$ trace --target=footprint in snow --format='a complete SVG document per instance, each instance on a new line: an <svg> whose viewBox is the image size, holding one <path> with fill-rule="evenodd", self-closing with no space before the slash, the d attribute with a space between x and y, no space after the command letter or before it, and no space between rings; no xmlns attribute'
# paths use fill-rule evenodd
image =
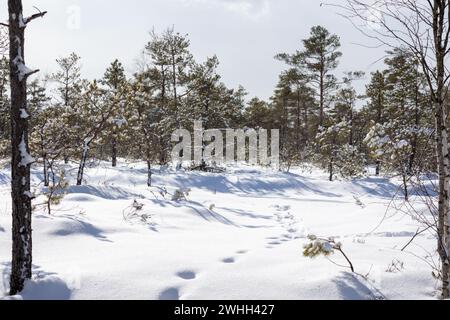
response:
<svg viewBox="0 0 450 320"><path fill-rule="evenodd" d="M281 212L290 210L291 207L287 205L288 206L284 206L276 205L274 207L277 211Z"/></svg>
<svg viewBox="0 0 450 320"><path fill-rule="evenodd" d="M166 289L159 294L159 300L167 300L171 301L180 300L179 288L169 288L167 289Z"/></svg>
<svg viewBox="0 0 450 320"><path fill-rule="evenodd" d="M222 260L223 263L228 264L232 264L236 262L235 258L231 257L227 258L226 258Z"/></svg>
<svg viewBox="0 0 450 320"><path fill-rule="evenodd" d="M197 276L195 272L189 271L181 271L176 274L178 277L184 280L192 280L196 279Z"/></svg>

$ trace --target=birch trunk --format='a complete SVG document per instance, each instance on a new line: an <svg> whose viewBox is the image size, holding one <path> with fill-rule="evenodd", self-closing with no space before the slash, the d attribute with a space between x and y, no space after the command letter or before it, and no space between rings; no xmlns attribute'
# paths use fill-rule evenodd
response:
<svg viewBox="0 0 450 320"><path fill-rule="evenodd" d="M436 113L437 149L439 180L439 188L438 219L438 250L442 264L442 295L443 299L447 299L450 297L449 292L449 274L450 268L448 256L450 246L449 239L449 189L450 179L448 149L449 151L447 124L446 115L446 111L443 104L437 102L435 103Z"/></svg>

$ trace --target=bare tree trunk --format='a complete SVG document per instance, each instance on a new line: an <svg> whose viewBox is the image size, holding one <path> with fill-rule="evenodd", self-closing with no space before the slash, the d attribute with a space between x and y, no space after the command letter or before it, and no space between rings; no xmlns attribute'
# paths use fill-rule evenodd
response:
<svg viewBox="0 0 450 320"><path fill-rule="evenodd" d="M331 182L333 181L334 171L333 173L334 167L334 160L335 159L331 158L329 164L329 181Z"/></svg>
<svg viewBox="0 0 450 320"><path fill-rule="evenodd" d="M8 0L9 20L10 55L10 76L11 98L11 134L12 160L11 164L12 226L12 263L10 283L10 294L14 295L23 290L26 279L30 279L32 275L32 229L31 225L32 213L30 186L30 168L33 160L29 153L28 138L28 118L20 116L27 107L27 90L26 83L27 77L36 72L28 70L25 66L24 53L25 38L24 36L26 24L33 19L23 20L22 0ZM42 17L46 12L38 14Z"/></svg>
<svg viewBox="0 0 450 320"><path fill-rule="evenodd" d="M91 139L87 139L84 141L82 154L79 166L77 177L77 186L81 186L83 182L84 172L85 167L88 155Z"/></svg>
<svg viewBox="0 0 450 320"><path fill-rule="evenodd" d="M49 179L48 164L48 160L46 155L44 153L43 160L43 168L44 182L44 186L47 187L49 186Z"/></svg>
<svg viewBox="0 0 450 320"><path fill-rule="evenodd" d="M115 128L114 130L111 143L112 153L112 167L117 167L117 133Z"/></svg>
<svg viewBox="0 0 450 320"><path fill-rule="evenodd" d="M322 127L324 123L324 113L325 95L325 87L323 71L322 70L320 77L320 96L319 115L319 127Z"/></svg>
<svg viewBox="0 0 450 320"><path fill-rule="evenodd" d="M404 193L404 197L405 201L408 201L409 199L408 182L407 173L405 172L403 172L402 175L403 189Z"/></svg>
<svg viewBox="0 0 450 320"><path fill-rule="evenodd" d="M148 187L151 187L152 185L152 166L151 161L149 158L147 161L147 183Z"/></svg>

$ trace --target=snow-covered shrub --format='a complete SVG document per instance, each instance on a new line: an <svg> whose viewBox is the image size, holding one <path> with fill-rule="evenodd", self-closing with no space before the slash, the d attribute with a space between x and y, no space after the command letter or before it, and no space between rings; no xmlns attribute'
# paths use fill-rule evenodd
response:
<svg viewBox="0 0 450 320"><path fill-rule="evenodd" d="M179 201L187 201L187 197L188 197L191 191L190 189L179 189L177 190L176 190L172 197L172 201L178 202Z"/></svg>
<svg viewBox="0 0 450 320"><path fill-rule="evenodd" d="M340 176L344 178L350 178L362 176L365 172L365 158L364 154L359 151L357 147L346 144L340 147L336 150L335 165L335 169Z"/></svg>
<svg viewBox="0 0 450 320"><path fill-rule="evenodd" d="M148 224L154 227L154 223L152 221L152 215L148 213L144 212L143 207L144 209L144 204L139 202L135 199L132 204L126 208L125 208L123 212L123 216L124 220L131 223L136 221L140 223Z"/></svg>
<svg viewBox="0 0 450 320"><path fill-rule="evenodd" d="M349 178L361 176L365 171L366 160L364 155L356 146L349 144L348 136L351 134L351 122L344 120L325 128L320 128L320 130L316 137L316 143L309 149L310 156L314 163L319 165L323 169L327 169L330 175L330 180L333 180L335 176L340 176L344 178Z"/></svg>

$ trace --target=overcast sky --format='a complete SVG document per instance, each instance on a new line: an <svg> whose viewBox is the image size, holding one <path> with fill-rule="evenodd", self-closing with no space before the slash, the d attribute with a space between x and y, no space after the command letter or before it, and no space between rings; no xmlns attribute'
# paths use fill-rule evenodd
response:
<svg viewBox="0 0 450 320"><path fill-rule="evenodd" d="M188 34L191 41L191 49L198 61L202 61L208 56L217 55L221 63L220 70L224 82L231 87L244 86L251 96L258 96L265 99L271 96L279 74L285 67L282 63L274 60L274 54L282 52L292 52L301 47L301 39L306 38L312 26L322 25L341 37L343 56L338 74L340 76L343 71L358 70L369 72L380 66L376 61L383 57L383 49L369 49L360 44L368 44L368 40L352 27L350 23L336 14L334 9L321 5L319 0L125 0L24 0L25 15L35 12L34 6L49 12L44 19L33 22L27 29L26 57L28 65L33 68L41 68L43 74L55 71L55 59L69 54L74 51L82 57L83 76L92 79L101 77L109 63L116 58L122 61L128 74L132 74L136 69L136 61L149 38L148 33L154 27L158 32L173 25L177 31ZM4 22L7 17L7 0L2 0L0 11ZM363 84L359 84L358 88L363 88Z"/></svg>

